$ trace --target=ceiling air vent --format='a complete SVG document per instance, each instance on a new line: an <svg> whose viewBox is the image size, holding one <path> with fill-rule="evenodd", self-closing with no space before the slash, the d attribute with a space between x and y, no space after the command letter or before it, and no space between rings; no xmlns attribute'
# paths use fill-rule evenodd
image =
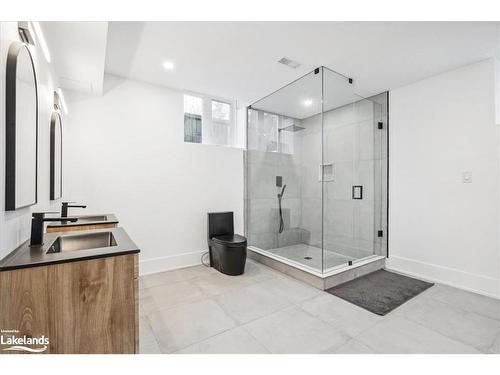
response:
<svg viewBox="0 0 500 375"><path fill-rule="evenodd" d="M298 68L301 64L286 57L284 57L279 60L278 61L278 62L287 66L294 69Z"/></svg>

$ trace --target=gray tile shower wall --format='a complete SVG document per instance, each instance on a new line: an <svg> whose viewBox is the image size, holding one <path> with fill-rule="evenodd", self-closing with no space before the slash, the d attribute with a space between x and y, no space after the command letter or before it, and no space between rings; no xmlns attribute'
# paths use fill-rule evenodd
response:
<svg viewBox="0 0 500 375"><path fill-rule="evenodd" d="M296 155L256 150L247 150L247 161L249 165L247 175L249 189L247 205L248 209L248 238L250 244L263 249L269 249L301 242L301 236L299 231L301 219L300 174ZM282 189L276 186L276 176L282 176L283 184L287 185L282 203L282 213L285 226L283 233L278 234L279 222L279 216L277 195Z"/></svg>
<svg viewBox="0 0 500 375"><path fill-rule="evenodd" d="M246 159L248 164L247 173L247 202L248 238L249 244L264 249L269 249L301 242L300 224L301 220L301 186L298 141L294 133L286 132L279 132L278 129L300 121L267 113L250 109L248 117L248 148ZM282 202L282 212L284 224L284 231L279 234L279 211L277 194L281 191L281 187L276 186L276 176L281 176L286 188Z"/></svg>

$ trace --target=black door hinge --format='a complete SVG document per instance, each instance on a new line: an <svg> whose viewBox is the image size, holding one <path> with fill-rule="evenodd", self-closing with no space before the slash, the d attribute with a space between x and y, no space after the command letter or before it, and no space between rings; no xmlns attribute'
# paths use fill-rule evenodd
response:
<svg viewBox="0 0 500 375"><path fill-rule="evenodd" d="M380 237L383 237L383 231L381 230L379 230L377 234L379 238Z"/></svg>
<svg viewBox="0 0 500 375"><path fill-rule="evenodd" d="M383 129L383 122L378 122L378 129L381 130Z"/></svg>

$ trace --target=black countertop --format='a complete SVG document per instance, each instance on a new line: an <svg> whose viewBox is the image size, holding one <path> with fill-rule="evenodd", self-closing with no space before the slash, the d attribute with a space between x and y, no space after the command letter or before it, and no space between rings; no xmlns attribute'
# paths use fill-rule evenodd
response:
<svg viewBox="0 0 500 375"><path fill-rule="evenodd" d="M40 246L34 247L29 247L29 240L24 243L0 261L0 272L23 268L27 268L67 262L72 262L100 258L114 256L139 253L140 249L137 246L130 238L123 228L110 228L63 233L44 233L44 244ZM117 245L111 246L81 250L65 251L51 253L47 253L58 237L73 237L81 235L101 232L111 232Z"/></svg>
<svg viewBox="0 0 500 375"><path fill-rule="evenodd" d="M51 222L47 226L47 228L57 228L71 226L99 225L100 224L115 224L119 223L117 217L113 214L97 214L93 215L68 215L70 216L79 219L75 222ZM99 220L100 217L106 217L106 220Z"/></svg>

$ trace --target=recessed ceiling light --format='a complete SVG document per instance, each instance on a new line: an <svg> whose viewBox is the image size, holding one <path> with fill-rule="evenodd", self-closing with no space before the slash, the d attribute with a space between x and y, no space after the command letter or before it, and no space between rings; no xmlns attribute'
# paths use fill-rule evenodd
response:
<svg viewBox="0 0 500 375"><path fill-rule="evenodd" d="M304 105L304 106L308 107L312 105L313 104L313 100L311 99L306 99L306 101L305 99L303 103Z"/></svg>
<svg viewBox="0 0 500 375"><path fill-rule="evenodd" d="M174 63L170 61L164 61L163 64L164 69L169 70L173 70L174 68Z"/></svg>

